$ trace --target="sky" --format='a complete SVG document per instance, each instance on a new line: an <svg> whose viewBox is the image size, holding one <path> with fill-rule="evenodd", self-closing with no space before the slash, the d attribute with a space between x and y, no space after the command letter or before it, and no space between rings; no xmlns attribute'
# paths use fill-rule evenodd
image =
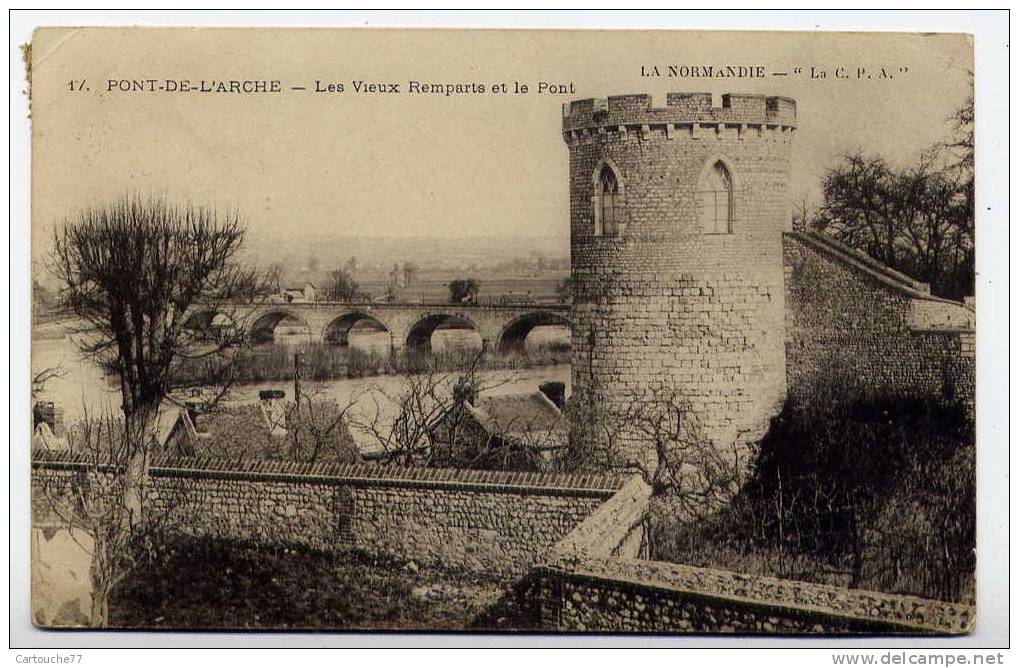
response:
<svg viewBox="0 0 1019 668"><path fill-rule="evenodd" d="M949 117L971 93L972 45L962 34L699 32L341 30L278 30L56 29L37 32L33 44L32 99L33 147L33 256L39 256L55 226L82 207L132 191L239 210L260 242L307 236L322 244L333 238L567 237L568 233L568 152L561 136L561 105L573 99L647 92L664 101L665 92L747 92L789 96L797 100L799 128L794 140L791 200L817 199L821 175L846 151L859 150L906 162L950 131ZM284 93L256 95L107 91L110 79L174 81L280 80ZM765 78L726 79L643 77L640 70L671 65L764 65ZM455 96L408 94L409 80L440 83L527 83L532 93ZM399 83L401 95L362 95L353 91L352 81ZM573 84L573 94L535 94L538 81ZM835 78L837 68L866 68L873 78ZM344 84L345 93L314 92L316 82ZM810 67L828 72L826 78L809 78ZM894 78L877 79L881 66Z"/></svg>

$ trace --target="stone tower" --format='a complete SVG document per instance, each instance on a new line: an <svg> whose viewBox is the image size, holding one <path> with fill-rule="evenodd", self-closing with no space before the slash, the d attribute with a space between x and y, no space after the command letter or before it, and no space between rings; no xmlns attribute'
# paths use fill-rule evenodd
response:
<svg viewBox="0 0 1019 668"><path fill-rule="evenodd" d="M711 94L668 94L664 106L654 106L649 95L628 95L575 101L564 105L563 135L570 152L571 261L574 284L573 329L573 388L578 397L590 396L593 410L638 402L656 387L673 389L689 402L704 433L720 446L761 436L785 397L784 308L782 234L791 227L788 195L791 143L796 123L796 103L788 98L746 94L723 94L720 106L713 106ZM623 443L623 449L641 448L641 443ZM631 450L628 457L649 454Z"/></svg>

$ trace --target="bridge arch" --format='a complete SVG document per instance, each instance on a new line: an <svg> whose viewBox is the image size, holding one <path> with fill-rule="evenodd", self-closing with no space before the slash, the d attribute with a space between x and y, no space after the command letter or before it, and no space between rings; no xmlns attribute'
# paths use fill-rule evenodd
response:
<svg viewBox="0 0 1019 668"><path fill-rule="evenodd" d="M229 315L213 308L199 309L187 314L183 326L193 341L211 341L220 339L224 337L232 337L237 330L237 322Z"/></svg>
<svg viewBox="0 0 1019 668"><path fill-rule="evenodd" d="M363 311L353 311L339 316L328 322L323 329L322 338L324 342L347 347L350 343L349 338L352 330L356 328L379 332L390 332L390 328L378 318Z"/></svg>
<svg viewBox="0 0 1019 668"><path fill-rule="evenodd" d="M523 352L528 335L537 327L544 326L562 326L569 329L571 325L570 320L564 315L559 313L546 311L534 311L519 315L508 322L502 329L496 343L496 348L500 353Z"/></svg>
<svg viewBox="0 0 1019 668"><path fill-rule="evenodd" d="M216 315L215 309L209 308L207 309L197 309L186 315L185 321L183 327L188 330L197 331L201 331L208 330L212 325L213 320Z"/></svg>
<svg viewBox="0 0 1019 668"><path fill-rule="evenodd" d="M405 344L408 350L419 352L432 352L432 337L437 330L444 329L469 329L474 331L484 346L482 329L472 319L460 314L450 313L429 313L418 318L408 329Z"/></svg>
<svg viewBox="0 0 1019 668"><path fill-rule="evenodd" d="M259 314L252 323L248 331L250 340L254 343L262 343L273 342L277 340L276 330L281 324L285 324L290 331L288 336L294 336L310 340L312 332L308 322L293 310L282 308L273 308Z"/></svg>

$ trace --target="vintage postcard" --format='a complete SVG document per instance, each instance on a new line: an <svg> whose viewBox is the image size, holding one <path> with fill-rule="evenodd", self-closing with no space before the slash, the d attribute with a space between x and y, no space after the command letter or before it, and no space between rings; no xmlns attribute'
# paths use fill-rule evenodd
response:
<svg viewBox="0 0 1019 668"><path fill-rule="evenodd" d="M968 33L918 33L500 30L75 28L39 28L30 45L32 288L32 621L41 628L299 631L396 631L773 635L955 635L971 633L976 619L974 44Z"/></svg>

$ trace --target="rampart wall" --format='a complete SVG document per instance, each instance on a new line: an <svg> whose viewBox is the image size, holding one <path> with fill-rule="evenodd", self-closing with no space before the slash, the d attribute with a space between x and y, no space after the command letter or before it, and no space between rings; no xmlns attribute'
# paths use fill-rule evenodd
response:
<svg viewBox="0 0 1019 668"><path fill-rule="evenodd" d="M790 395L808 391L813 381L823 374L841 373L856 378L875 391L902 396L945 396L973 404L975 389L975 313L969 306L931 296L926 286L889 269L866 256L825 236L793 231L784 235L786 324L785 331L787 387Z"/></svg>
<svg viewBox="0 0 1019 668"><path fill-rule="evenodd" d="M532 569L529 592L540 627L569 631L591 631L641 633L840 634L851 633L958 634L973 629L974 608L939 601L781 579L641 559L645 544L643 528L651 491L640 477L633 478L554 547L546 562Z"/></svg>

